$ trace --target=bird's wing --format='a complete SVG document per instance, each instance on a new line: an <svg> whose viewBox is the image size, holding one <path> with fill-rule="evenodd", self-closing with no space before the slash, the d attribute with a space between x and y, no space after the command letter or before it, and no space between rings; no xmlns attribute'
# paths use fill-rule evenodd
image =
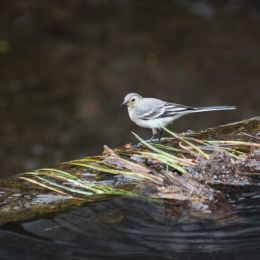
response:
<svg viewBox="0 0 260 260"><path fill-rule="evenodd" d="M195 109L194 108L181 105L177 104L164 102L157 99L147 98L145 99L144 99L140 105L136 107L136 111L135 112L139 119L145 120L160 119L158 118L174 117L174 116L191 112Z"/></svg>
<svg viewBox="0 0 260 260"><path fill-rule="evenodd" d="M135 111L138 118L144 120L149 120L158 118L165 113L165 109L164 104L165 103L160 100L151 98L144 98L141 103L136 107Z"/></svg>
<svg viewBox="0 0 260 260"><path fill-rule="evenodd" d="M164 117L172 117L178 115L194 112L195 110L195 108L178 104L165 102L164 104L165 108L165 113L161 116Z"/></svg>

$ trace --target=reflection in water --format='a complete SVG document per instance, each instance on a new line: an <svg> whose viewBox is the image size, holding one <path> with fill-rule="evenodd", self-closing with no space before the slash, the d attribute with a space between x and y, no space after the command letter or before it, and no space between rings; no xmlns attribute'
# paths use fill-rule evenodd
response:
<svg viewBox="0 0 260 260"><path fill-rule="evenodd" d="M12 228L15 232L1 230L0 250L7 257L4 259L13 259L14 250L23 252L18 259L26 259L37 255L37 259L44 259L47 254L49 259L85 259L89 257L93 259L140 259L145 256L149 259L174 259L178 257L182 259L217 259L216 256L226 259L258 259L260 238L259 226L260 222L259 190L247 189L239 195L230 194L229 203L222 211L217 208L212 219L209 214L204 220L205 214L195 217L190 209L180 202L178 211L177 203L173 205L166 203L151 203L126 199L116 199L112 201L102 202L58 214L52 217L28 222Z"/></svg>

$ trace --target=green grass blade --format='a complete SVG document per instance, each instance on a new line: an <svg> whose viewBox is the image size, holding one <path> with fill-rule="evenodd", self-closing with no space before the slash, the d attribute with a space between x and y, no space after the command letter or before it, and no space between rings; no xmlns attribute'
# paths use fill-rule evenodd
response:
<svg viewBox="0 0 260 260"><path fill-rule="evenodd" d="M188 172L181 166L176 163L172 160L169 160L169 158L163 156L158 154L152 153L148 153L148 157L149 156L152 158L157 160L161 163L167 165L165 166L170 166L175 169L184 174Z"/></svg>
<svg viewBox="0 0 260 260"><path fill-rule="evenodd" d="M161 150L155 147L148 142L143 139L133 132L131 133L143 144L151 150L157 153L165 156L169 158L170 159L177 161L181 160L178 157Z"/></svg>
<svg viewBox="0 0 260 260"><path fill-rule="evenodd" d="M180 136L175 133L164 127L162 127L162 129L177 139L178 139L182 141L191 147L195 150L202 156L207 159L209 159L209 155L205 153L199 148L195 145L188 141L184 138Z"/></svg>
<svg viewBox="0 0 260 260"><path fill-rule="evenodd" d="M229 145L233 146L231 145L238 146L247 146L260 147L260 144L247 142L239 141L235 141L219 140L211 140L207 141L208 143L213 144L218 144Z"/></svg>
<svg viewBox="0 0 260 260"><path fill-rule="evenodd" d="M61 176L64 176L71 179L78 180L79 180L79 177L76 176L64 171L52 168L44 168L37 170L40 171L49 171L54 172Z"/></svg>
<svg viewBox="0 0 260 260"><path fill-rule="evenodd" d="M95 170L102 172L104 172L116 175L120 174L132 178L136 180L147 180L151 181L155 183L159 183L157 182L159 181L154 178L141 173L137 173L135 172L118 170L107 168L102 167L91 164L77 163L69 162L65 164L76 166L78 166Z"/></svg>

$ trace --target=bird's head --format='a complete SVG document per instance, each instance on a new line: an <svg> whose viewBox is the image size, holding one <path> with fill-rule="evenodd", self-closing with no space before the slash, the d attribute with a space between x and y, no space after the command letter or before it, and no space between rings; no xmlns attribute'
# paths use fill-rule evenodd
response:
<svg viewBox="0 0 260 260"><path fill-rule="evenodd" d="M120 105L127 105L127 107L131 109L131 108L135 108L138 103L143 99L143 97L136 93L129 93L131 94L127 94L124 99L124 102Z"/></svg>

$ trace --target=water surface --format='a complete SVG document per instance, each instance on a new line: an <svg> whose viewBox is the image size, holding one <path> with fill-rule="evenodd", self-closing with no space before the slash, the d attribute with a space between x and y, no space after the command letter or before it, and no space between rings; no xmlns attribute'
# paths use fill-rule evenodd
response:
<svg viewBox="0 0 260 260"><path fill-rule="evenodd" d="M1 256L5 259L20 259L65 259L144 259L200 259L247 259L259 259L260 247L260 189L255 187L244 187L231 192L226 196L226 202L217 208L213 215L203 213L196 208L191 209L183 203L165 202L149 203L145 201L124 198L92 204L52 216L16 225L10 225L0 232L1 236L0 244Z"/></svg>

